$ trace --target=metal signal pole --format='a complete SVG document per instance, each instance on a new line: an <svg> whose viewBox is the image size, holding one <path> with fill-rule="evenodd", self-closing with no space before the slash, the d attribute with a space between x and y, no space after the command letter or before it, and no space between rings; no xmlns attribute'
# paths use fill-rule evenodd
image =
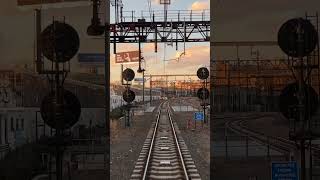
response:
<svg viewBox="0 0 320 180"><path fill-rule="evenodd" d="M303 57L300 57L299 72L299 113L299 117L301 122L302 120L302 134L305 134L305 117L303 111L304 113L305 108L303 103L304 99L304 91L303 87L304 81L304 74L303 76L304 70ZM306 180L306 171L305 146L305 142L304 137L302 137L300 143L300 149L301 155L300 153L301 159L301 180ZM298 42L299 40L303 41L301 33L298 33ZM302 54L303 50L303 47L299 47L298 50L299 52L300 50L299 54Z"/></svg>
<svg viewBox="0 0 320 180"><path fill-rule="evenodd" d="M107 17L109 13L106 13L106 19L104 31L105 41L105 45L104 43L105 49L105 104L106 132L106 142L107 144L106 149L107 153L106 154L107 158L105 159L107 160L106 167L106 175L107 179L110 179L110 162L109 164L110 158L110 110L110 58L109 54L110 46L110 22L109 17ZM106 0L106 12L107 12L109 11L110 7L110 0Z"/></svg>
<svg viewBox="0 0 320 180"><path fill-rule="evenodd" d="M206 105L205 102L206 104L206 99L204 98L203 99L203 105L204 119L204 123L206 123ZM205 90L206 86L206 80L204 80L203 83L203 87ZM203 91L203 97L206 97L205 96L205 91Z"/></svg>
<svg viewBox="0 0 320 180"><path fill-rule="evenodd" d="M143 106L145 103L145 71L142 72L143 82L143 93L142 91L143 97L142 96L143 99Z"/></svg>

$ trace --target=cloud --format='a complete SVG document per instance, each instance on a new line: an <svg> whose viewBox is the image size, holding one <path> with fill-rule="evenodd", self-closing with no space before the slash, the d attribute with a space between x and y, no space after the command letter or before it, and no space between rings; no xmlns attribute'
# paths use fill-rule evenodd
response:
<svg viewBox="0 0 320 180"><path fill-rule="evenodd" d="M209 63L210 53L210 49L209 45L203 45L199 46L193 46L186 49L186 55L182 56L179 62L177 61L166 61L165 63L161 57L162 53L158 54L154 53L146 58L146 73L149 74L195 74L199 67L208 66L210 62ZM120 80L120 65L114 63L114 55L111 55L111 62L112 66L111 71L111 81L115 82ZM179 56L184 51L178 51L171 54L171 56L165 59L174 59ZM136 71L138 68L138 64L136 63L134 64L124 64L124 68L129 67ZM121 49L125 49L135 47L135 45L125 44L121 46ZM144 44L144 48L153 50L153 44ZM141 74L136 73L137 77L141 77ZM120 46L118 50L120 52ZM144 67L144 62L143 65Z"/></svg>
<svg viewBox="0 0 320 180"><path fill-rule="evenodd" d="M193 10L199 10L210 9L210 2L208 1L197 1L192 4L190 9Z"/></svg>
<svg viewBox="0 0 320 180"><path fill-rule="evenodd" d="M203 45L201 46L196 46L186 49L186 53L185 55L181 57L180 61L169 61L167 65L167 68L168 72L172 72L173 74L182 73L192 74L196 72L196 71L199 67L208 66L210 62L210 47L209 45L205 46ZM173 58L172 59L179 57L182 52L177 52Z"/></svg>

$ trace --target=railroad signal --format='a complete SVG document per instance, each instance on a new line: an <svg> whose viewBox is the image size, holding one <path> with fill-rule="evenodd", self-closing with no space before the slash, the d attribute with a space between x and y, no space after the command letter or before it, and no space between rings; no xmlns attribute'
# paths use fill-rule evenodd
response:
<svg viewBox="0 0 320 180"><path fill-rule="evenodd" d="M128 128L130 125L130 118L131 120L130 111L131 107L132 107L130 103L132 103L134 101L135 97L135 93L131 90L130 89L130 84L126 83L128 84L122 84L126 86L126 90L123 93L123 100L128 103L127 104L125 109L126 111L125 120L125 124ZM122 78L127 81L131 81L133 80L135 76L135 72L132 69L128 68L122 72Z"/></svg>
<svg viewBox="0 0 320 180"><path fill-rule="evenodd" d="M88 26L87 30L87 34L90 36L100 36L104 34L105 30L105 26L102 25L99 16L99 12L98 8L99 6L100 0L92 0L93 10L93 16L91 20L91 24Z"/></svg>
<svg viewBox="0 0 320 180"><path fill-rule="evenodd" d="M281 92L279 104L280 106L280 110L285 117L293 119L293 124L290 123L290 127L289 137L291 140L300 141L301 171L301 180L306 180L305 143L306 140L310 140L314 137L311 126L311 116L316 112L318 104L318 96L314 89L309 85L305 84L310 79L309 75L314 67L319 69L318 65L313 67L308 64L304 66L304 57L309 55L314 51L318 44L318 33L312 23L307 19L300 18L296 18L287 21L283 24L278 33L278 43L281 49L289 56L293 58L299 58L299 66L292 66L300 72L299 77L295 77L298 81L298 82L290 84ZM307 71L311 70L305 79L304 75L305 69Z"/></svg>
<svg viewBox="0 0 320 180"><path fill-rule="evenodd" d="M134 79L135 75L135 73L132 69L128 68L124 70L122 74L124 80L128 81L132 81Z"/></svg>
<svg viewBox="0 0 320 180"><path fill-rule="evenodd" d="M204 119L203 122L206 123L206 117L205 117L207 105L209 105L209 104L205 102L209 97L209 92L207 88L207 80L209 76L209 71L206 67L202 67L197 70L197 74L198 78L202 80L203 82L202 88L198 89L197 93L197 97L202 100L201 105L203 108Z"/></svg>
<svg viewBox="0 0 320 180"><path fill-rule="evenodd" d="M81 106L77 97L69 91L63 89L63 85L70 69L70 64L65 65L75 56L79 49L80 45L80 39L76 30L71 26L64 22L54 21L41 32L41 24L40 17L41 19L40 11L36 11L36 30L39 37L37 35L37 41L39 41L37 49L37 70L39 74L46 74L49 80L51 87L54 87L54 91L51 91L43 100L40 109L41 116L45 123L50 127L56 130L55 136L51 145L56 145L55 159L56 157L56 174L57 180L62 180L63 169L62 164L64 149L60 147L65 145L66 134L64 134L64 130L71 128L74 124L78 122L81 114ZM52 66L47 66L50 70L44 70L43 68L42 55L52 62ZM63 64L63 68L59 68L61 63Z"/></svg>
<svg viewBox="0 0 320 180"><path fill-rule="evenodd" d="M303 57L309 55L315 48L318 42L318 34L315 28L311 23L310 21L302 18L294 18L296 19L291 19L284 23L281 27L278 33L278 43L281 49L288 55L292 57Z"/></svg>
<svg viewBox="0 0 320 180"><path fill-rule="evenodd" d="M299 102L298 96L299 90L299 84L297 83L292 83L288 85L282 90L282 91L280 95L279 104L281 113L287 118L289 118L293 116L296 120L300 120L299 115L299 106L298 108ZM304 118L307 119L313 115L317 110L318 104L318 96L315 90L309 85L303 84L304 95L304 99L302 102L303 108L309 112L304 111Z"/></svg>
<svg viewBox="0 0 320 180"><path fill-rule="evenodd" d="M202 100L205 100L209 98L209 90L206 88L200 88L197 92L197 97Z"/></svg>
<svg viewBox="0 0 320 180"><path fill-rule="evenodd" d="M198 69L197 74L198 78L204 80L208 78L209 76L209 70L207 68L203 67L202 67Z"/></svg>
<svg viewBox="0 0 320 180"><path fill-rule="evenodd" d="M47 125L54 129L58 129L60 130L67 129L71 127L77 122L79 121L79 119L81 112L81 107L80 103L78 99L72 92L62 89L62 94L63 100L62 104L58 104L58 100L56 94L56 92L52 92L50 93L43 99L40 110L42 118Z"/></svg>
<svg viewBox="0 0 320 180"><path fill-rule="evenodd" d="M123 93L123 98L125 102L129 103L133 102L135 98L135 94L132 90L128 89L126 89Z"/></svg>
<svg viewBox="0 0 320 180"><path fill-rule="evenodd" d="M64 62L70 61L76 54L79 50L80 42L79 36L76 30L71 26L63 22L55 21L45 29L43 31L41 34L41 42L42 52L45 57L51 61Z"/></svg>

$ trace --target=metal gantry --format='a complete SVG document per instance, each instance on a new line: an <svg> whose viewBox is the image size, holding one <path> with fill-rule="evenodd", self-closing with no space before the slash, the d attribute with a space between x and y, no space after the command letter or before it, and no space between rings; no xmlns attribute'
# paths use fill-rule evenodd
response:
<svg viewBox="0 0 320 180"><path fill-rule="evenodd" d="M210 12L205 10L201 11L170 11L166 10L162 11L154 11L148 20L144 14L149 13L143 10L140 17L135 16L135 11L125 12L121 12L120 21L110 25L110 41L113 45L114 50L113 53L117 54L117 43L139 43L139 66L138 73L142 73L146 70L141 68L142 57L141 46L142 43L155 43L154 51L158 53L158 43L168 43L173 46L174 43L177 51L179 48L179 43L184 43L184 51L185 49L185 44L191 42L206 42L210 41ZM127 12L130 15L126 15Z"/></svg>
<svg viewBox="0 0 320 180"><path fill-rule="evenodd" d="M134 11L128 12L132 14L131 15L123 17L121 22L113 24L111 24L110 30L112 34L111 37L111 43L138 43L139 41L145 43L159 43L157 42L176 43L193 42L205 42L209 41L210 35L210 20L209 11L182 11L184 10L176 11L168 11L164 12L168 14L169 21L166 22L164 19L157 17L164 17L160 12L154 11L151 19L146 19L144 15L147 12L142 12L142 17L137 18Z"/></svg>

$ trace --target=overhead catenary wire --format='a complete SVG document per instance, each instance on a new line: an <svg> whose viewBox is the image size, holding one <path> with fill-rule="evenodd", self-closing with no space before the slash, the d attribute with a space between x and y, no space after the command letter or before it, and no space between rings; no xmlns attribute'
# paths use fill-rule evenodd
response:
<svg viewBox="0 0 320 180"><path fill-rule="evenodd" d="M151 8L152 5L151 0L147 0L149 13L150 15L150 22L152 19L152 6Z"/></svg>

